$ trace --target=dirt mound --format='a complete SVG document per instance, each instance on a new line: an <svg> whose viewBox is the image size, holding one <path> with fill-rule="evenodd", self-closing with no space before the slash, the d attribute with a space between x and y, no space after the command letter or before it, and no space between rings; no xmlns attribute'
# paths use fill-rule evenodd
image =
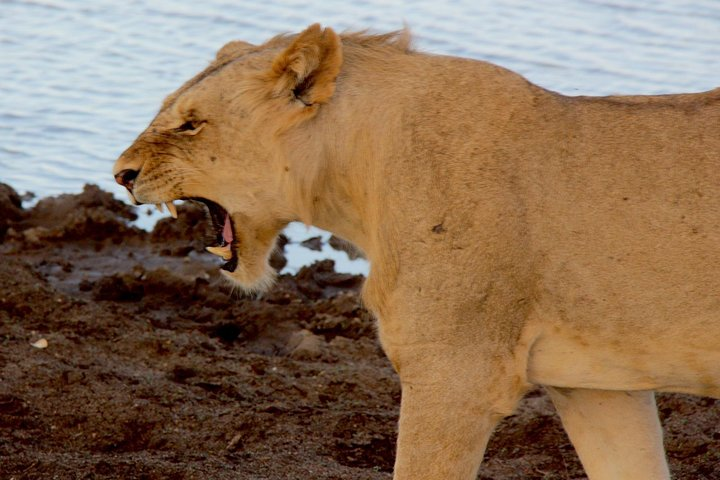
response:
<svg viewBox="0 0 720 480"><path fill-rule="evenodd" d="M162 220L150 235L126 223L135 216L134 210L89 185L83 193L42 200L34 209L23 210L14 191L0 187L0 206L9 229L0 253L0 478L33 479L107 478L112 479L345 479L375 480L391 478L400 392L397 379L376 341L372 316L361 306L358 291L364 278L335 272L331 260L303 268L297 275L280 275L273 289L260 296L240 295L219 273L217 259L203 252L199 238L206 227L203 211L191 205L179 205L179 220ZM505 420L492 438L479 479L583 478L582 469L545 394L535 389L522 403L516 414ZM659 401L674 478L720 478L719 404L712 400L676 395L661 395ZM43 227L37 243L26 232Z"/></svg>
<svg viewBox="0 0 720 480"><path fill-rule="evenodd" d="M96 241L111 240L118 243L130 237L144 236L144 232L129 225L128 221L137 220L137 215L131 207L113 198L112 194L100 190L97 186L88 184L79 195L65 194L40 200L33 208L27 211L16 211L10 210L11 216L5 217L6 230L14 240L23 241L27 246L40 247L46 242L67 241ZM8 196L10 203L0 198L0 208L5 209L9 205L19 208L18 197L11 192Z"/></svg>
<svg viewBox="0 0 720 480"><path fill-rule="evenodd" d="M206 246L211 244L210 240L214 237L210 231L207 209L193 202L184 202L177 205L178 219L164 218L158 221L153 230L150 237L151 241L165 246L160 253L166 255L186 256L189 251L203 252Z"/></svg>
<svg viewBox="0 0 720 480"><path fill-rule="evenodd" d="M20 220L23 214L21 198L13 188L6 184L0 182L0 242L2 241L7 230L9 228L10 222L15 222Z"/></svg>
<svg viewBox="0 0 720 480"><path fill-rule="evenodd" d="M22 215L22 200L19 194L9 185L0 182L0 219L12 221L16 221L20 219Z"/></svg>

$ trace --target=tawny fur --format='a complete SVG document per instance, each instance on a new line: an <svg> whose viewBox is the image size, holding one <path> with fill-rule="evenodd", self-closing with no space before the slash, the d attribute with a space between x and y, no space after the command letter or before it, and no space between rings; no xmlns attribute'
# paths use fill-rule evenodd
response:
<svg viewBox="0 0 720 480"><path fill-rule="evenodd" d="M403 390L395 479L473 479L495 422L510 413L530 384L547 385L591 479L668 477L652 390L673 391L720 397L720 89L698 94L591 98L563 96L537 87L516 74L486 62L412 52L407 33L380 35L352 34L341 36L315 25L298 35L278 36L260 47L236 41L223 48L210 66L167 98L152 124L118 160L114 170L139 169L133 192L138 200L152 204L184 197L206 197L230 211L239 239L239 267L228 276L249 288L269 280L267 260L277 235L289 221L301 221L332 231L362 248L372 268L364 289L364 301L377 314L380 341L400 376ZM172 130L190 120L205 127L195 135L183 135Z"/></svg>

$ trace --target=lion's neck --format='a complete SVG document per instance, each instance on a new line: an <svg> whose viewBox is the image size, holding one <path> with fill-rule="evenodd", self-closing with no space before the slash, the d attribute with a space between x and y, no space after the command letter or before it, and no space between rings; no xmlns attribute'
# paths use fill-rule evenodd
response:
<svg viewBox="0 0 720 480"><path fill-rule="evenodd" d="M309 206L310 217L307 222L325 230L329 231L353 243L363 250L370 257L373 243L370 235L378 225L372 215L372 203L374 196L370 194L370 187L364 183L367 176L365 171L357 167L339 169L336 165L328 170L323 171L318 177L312 190L313 194Z"/></svg>
<svg viewBox="0 0 720 480"><path fill-rule="evenodd" d="M383 228L381 223L383 179L378 167L382 159L378 151L379 145L367 138L358 138L364 135L355 123L353 128L346 131L336 128L318 144L308 145L308 137L301 129L295 138L288 138L288 145L303 145L303 151L287 150L295 156L289 162L295 166L290 196L298 219L305 223L310 224L331 232L353 243L363 251L371 262L379 243L377 236Z"/></svg>
<svg viewBox="0 0 720 480"><path fill-rule="evenodd" d="M397 246L392 213L388 207L383 192L382 183L384 179L378 178L378 171L366 162L359 162L352 165L336 165L327 170L318 182L312 207L312 224L318 227L331 232L357 246L364 254L370 264L370 274L363 290L363 303L381 318L385 315L388 299L394 289L398 271Z"/></svg>

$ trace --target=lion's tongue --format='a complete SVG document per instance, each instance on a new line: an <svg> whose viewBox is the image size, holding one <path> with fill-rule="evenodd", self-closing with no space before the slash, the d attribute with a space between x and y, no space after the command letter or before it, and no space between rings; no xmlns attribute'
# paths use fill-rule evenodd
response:
<svg viewBox="0 0 720 480"><path fill-rule="evenodd" d="M231 221L228 212L226 215L222 233L223 238L227 244L231 244L234 238L231 225Z"/></svg>

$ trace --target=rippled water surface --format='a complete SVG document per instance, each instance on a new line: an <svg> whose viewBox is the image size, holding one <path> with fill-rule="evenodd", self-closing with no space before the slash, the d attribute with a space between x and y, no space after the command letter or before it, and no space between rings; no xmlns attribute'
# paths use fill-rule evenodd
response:
<svg viewBox="0 0 720 480"><path fill-rule="evenodd" d="M41 195L79 191L84 182L93 182L120 194L109 173L114 159L150 121L164 96L206 65L220 46L234 38L258 43L281 31L297 31L316 21L340 30L370 28L377 31L397 30L406 22L414 32L417 47L431 52L464 56L491 61L512 69L544 87L569 94L658 93L706 90L720 85L720 1L641 0L507 1L331 1L322 0L254 1L221 0L125 1L0 0L0 180Z"/></svg>

